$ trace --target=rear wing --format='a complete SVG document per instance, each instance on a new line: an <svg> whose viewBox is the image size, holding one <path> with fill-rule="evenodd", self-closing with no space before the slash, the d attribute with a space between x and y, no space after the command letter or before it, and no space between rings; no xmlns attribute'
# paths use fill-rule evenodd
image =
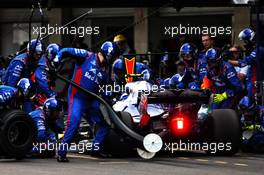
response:
<svg viewBox="0 0 264 175"><path fill-rule="evenodd" d="M165 91L155 92L151 93L147 98L149 104L162 103L168 104L185 103L203 103L208 104L210 99L210 92L205 90L201 90L179 89L166 89Z"/></svg>

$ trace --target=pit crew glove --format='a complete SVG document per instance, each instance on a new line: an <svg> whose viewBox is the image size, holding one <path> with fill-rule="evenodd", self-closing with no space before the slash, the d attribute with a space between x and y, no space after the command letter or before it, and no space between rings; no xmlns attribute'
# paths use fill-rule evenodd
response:
<svg viewBox="0 0 264 175"><path fill-rule="evenodd" d="M213 98L213 102L216 103L220 103L228 98L227 93L225 92L221 94L214 94Z"/></svg>

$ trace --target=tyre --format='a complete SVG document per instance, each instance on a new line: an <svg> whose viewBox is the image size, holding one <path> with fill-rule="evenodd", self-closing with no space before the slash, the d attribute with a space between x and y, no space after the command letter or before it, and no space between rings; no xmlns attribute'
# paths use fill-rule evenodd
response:
<svg viewBox="0 0 264 175"><path fill-rule="evenodd" d="M131 140L129 138L125 138L123 134L120 133L114 129L110 129L109 133L108 134L105 139L104 143L104 147L105 151L110 153L111 154L115 157L121 157L131 155L133 152L133 145L127 140ZM132 118L130 114L126 112L119 112L118 115L119 115L121 120L130 128L132 129L133 127L133 123Z"/></svg>
<svg viewBox="0 0 264 175"><path fill-rule="evenodd" d="M0 118L1 119L0 132L0 149L3 155L11 157L16 157L20 158L24 156L29 152L30 152L33 146L33 143L36 139L36 127L33 120L24 112L20 110L11 110L3 113Z"/></svg>
<svg viewBox="0 0 264 175"><path fill-rule="evenodd" d="M231 109L217 109L212 112L208 119L209 119L210 122L208 122L209 126L207 126L209 129L209 140L210 146L213 142L217 147L218 148L214 150L212 154L211 150L207 152L211 154L224 155L232 155L238 152L241 141L241 132L240 123L237 115L235 111Z"/></svg>
<svg viewBox="0 0 264 175"><path fill-rule="evenodd" d="M118 114L120 117L120 118L124 123L125 124L131 129L133 129L134 124L133 126L133 120L131 115L127 112L118 112Z"/></svg>

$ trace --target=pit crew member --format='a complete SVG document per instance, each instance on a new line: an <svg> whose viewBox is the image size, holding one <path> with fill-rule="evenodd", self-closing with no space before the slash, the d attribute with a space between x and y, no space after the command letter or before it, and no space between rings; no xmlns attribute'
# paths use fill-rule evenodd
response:
<svg viewBox="0 0 264 175"><path fill-rule="evenodd" d="M130 49L128 43L127 44L127 39L124 35L120 34L119 34L115 36L113 40L113 42L115 42L118 47L120 51L120 54L123 55L128 54L130 53Z"/></svg>
<svg viewBox="0 0 264 175"><path fill-rule="evenodd" d="M196 70L197 65L196 58L196 51L197 53L195 46L189 43L186 43L181 46L179 55L180 59L177 64L178 73L171 77L169 83L170 88L177 88L182 89L186 88L193 89L199 89L200 87L199 76L197 71Z"/></svg>
<svg viewBox="0 0 264 175"><path fill-rule="evenodd" d="M0 105L4 106L6 108L19 108L20 106L20 102L22 103L25 97L26 98L27 98L32 95L32 91L34 91L33 89L32 82L30 82L30 80L26 78L22 78L18 83L16 87L18 88L16 88L9 86L4 85L0 85Z"/></svg>
<svg viewBox="0 0 264 175"><path fill-rule="evenodd" d="M107 80L110 74L107 75L111 59L119 56L119 50L116 44L111 42L105 42L98 53L93 53L82 49L70 48L65 48L59 51L53 62L55 66L59 64L62 59L68 56L72 57L76 61L74 73L72 78L72 82L73 81L89 91L99 94L99 85L107 84ZM99 128L96 133L93 142L93 147L92 154L95 155L102 153L102 143L104 138L108 131L108 127L104 120L101 118L99 110L99 102L93 99L91 99L83 92L79 90L74 86L70 85L69 89L68 98L68 120L65 133L62 142L60 149L58 151L58 156L57 158L58 162L69 162L66 156L67 152L67 148L63 145L69 144L78 128L83 115L86 114L88 121L93 124L97 124Z"/></svg>
<svg viewBox="0 0 264 175"><path fill-rule="evenodd" d="M62 128L57 122L57 120L62 109L62 105L61 105L60 101L53 97L47 99L44 103L43 107L39 108L35 110L28 114L31 116L35 123L37 127L37 141L41 143L45 143L49 140L53 142L57 140L56 139L55 134L62 133L63 129Z"/></svg>
<svg viewBox="0 0 264 175"><path fill-rule="evenodd" d="M203 83L201 87L204 89L210 89L214 95L213 96L213 103L211 107L213 109L219 109L232 108L234 107L235 99L236 101L235 96L237 96L242 89L239 78L238 77L235 68L229 63L222 60L219 56L219 52L215 49L211 48L206 53L206 58L208 62L207 68L208 72L207 76L204 77Z"/></svg>
<svg viewBox="0 0 264 175"><path fill-rule="evenodd" d="M248 95L251 99L252 100L253 95L255 92L254 83L256 80L256 62L257 57L256 53L257 51L255 37L255 33L252 29L248 28L246 28L240 32L238 37L241 40L245 43L245 48L246 48L248 53L250 53L249 55L242 59L238 60L229 60L230 63L236 66L243 67L249 65L250 67L248 74L247 79L248 79L247 83ZM260 46L259 47L259 54L261 59L263 60L264 56L264 47ZM263 69L264 67L264 62L262 65Z"/></svg>
<svg viewBox="0 0 264 175"><path fill-rule="evenodd" d="M34 39L27 45L27 52L16 56L10 63L7 69L3 78L4 85L10 86L15 88L18 82L21 78L31 78L37 66L37 64L42 53L43 49L42 43L38 40ZM25 99L24 106L24 111L28 113L34 110L34 107L32 103L29 99Z"/></svg>
<svg viewBox="0 0 264 175"><path fill-rule="evenodd" d="M49 44L44 55L41 57L38 63L38 65L35 71L34 78L33 78L36 84L37 94L44 94L46 98L54 97L58 94L53 90L52 91L52 86L54 86L54 81L56 81L51 78L52 76L53 75L49 75L49 70L52 68L51 63L59 51L60 50L60 46L58 44L55 43Z"/></svg>
<svg viewBox="0 0 264 175"><path fill-rule="evenodd" d="M214 43L213 39L210 35L206 34L207 35L202 35L201 40L202 38L202 43L204 48L203 50L199 52L198 57L198 67L200 79L200 81L203 81L204 76L208 75L207 74L207 61L205 57L207 50L213 47Z"/></svg>

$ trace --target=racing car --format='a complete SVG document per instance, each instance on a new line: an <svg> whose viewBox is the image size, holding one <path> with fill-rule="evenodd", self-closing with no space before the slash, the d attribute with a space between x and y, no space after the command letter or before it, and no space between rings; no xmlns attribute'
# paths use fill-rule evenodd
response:
<svg viewBox="0 0 264 175"><path fill-rule="evenodd" d="M226 155L230 155L234 154L238 151L241 139L241 133L239 119L235 111L231 109L219 109L210 111L210 94L208 91L200 90L191 90L187 89L183 90L177 89L165 89L153 92L150 88L151 84L145 81L130 82L126 86L129 94L126 94L126 98L121 99L114 104L113 108L119 117L126 126L143 136L146 142L143 147L137 147L134 140L121 133L117 127L113 127L105 142L105 146L112 152L123 154L129 152L129 149L137 148L137 153L144 158L150 158L154 156L156 152L149 149L152 147L165 147L159 142L156 141L161 139L161 143L172 143L182 141L199 143L203 142L220 144L230 144L230 148L225 150L217 150L214 154ZM146 137L151 133L153 137ZM210 154L210 150L205 150ZM107 116L105 112L104 116Z"/></svg>
<svg viewBox="0 0 264 175"><path fill-rule="evenodd" d="M125 92L121 96L113 105L99 96L87 90L76 83L56 73L57 78L73 86L87 94L88 96L97 100L101 103L100 107L100 111L106 123L110 126L110 130L104 141L104 147L105 151L109 152L113 155L118 156L124 156L136 150L141 157L148 159L154 157L156 153L164 147L163 143L176 142L180 140L186 140L189 142L201 142L221 144L231 144L230 149L218 150L214 154L229 155L235 154L238 150L241 140L241 134L239 118L234 110L228 109L210 110L211 95L208 91L200 90L178 89L152 89L152 84L146 81L133 81L126 84ZM134 72L126 72L127 77L133 77Z"/></svg>

